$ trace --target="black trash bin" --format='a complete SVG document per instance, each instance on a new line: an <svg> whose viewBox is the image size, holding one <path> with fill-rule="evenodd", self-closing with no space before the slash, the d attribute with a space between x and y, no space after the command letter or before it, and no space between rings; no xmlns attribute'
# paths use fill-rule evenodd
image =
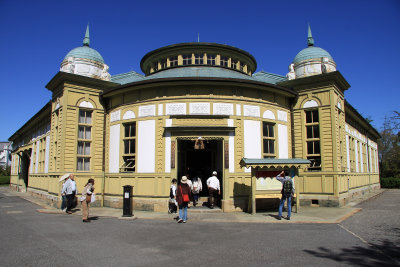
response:
<svg viewBox="0 0 400 267"><path fill-rule="evenodd" d="M133 207L132 202L132 190L133 186L129 185L125 185L124 187L123 185L123 217L129 217L133 216L132 211Z"/></svg>

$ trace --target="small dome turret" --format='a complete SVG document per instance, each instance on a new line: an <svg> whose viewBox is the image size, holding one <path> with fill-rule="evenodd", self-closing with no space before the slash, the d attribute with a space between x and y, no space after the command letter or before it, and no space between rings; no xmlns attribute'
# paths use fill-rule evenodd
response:
<svg viewBox="0 0 400 267"><path fill-rule="evenodd" d="M300 51L295 57L292 63L289 67L289 73L286 75L289 80L325 73L336 71L336 64L333 59L331 55L325 50L319 47L314 47L314 39L313 39L310 26L308 26L308 47Z"/></svg>
<svg viewBox="0 0 400 267"><path fill-rule="evenodd" d="M83 46L72 49L65 57L61 64L60 71L71 73L94 78L110 81L110 75L108 72L109 66L105 64L102 56L94 49L90 47L89 24L86 30L85 37L83 41Z"/></svg>

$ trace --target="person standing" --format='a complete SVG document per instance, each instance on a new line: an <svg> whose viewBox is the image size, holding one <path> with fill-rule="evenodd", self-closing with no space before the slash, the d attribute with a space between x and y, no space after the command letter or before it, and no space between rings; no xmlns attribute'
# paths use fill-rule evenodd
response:
<svg viewBox="0 0 400 267"><path fill-rule="evenodd" d="M76 190L76 184L74 180L74 175L72 174L71 173L63 186L62 193L63 195L64 193L67 199L67 204L66 213L71 214L72 214L72 210L74 203L75 195L77 191Z"/></svg>
<svg viewBox="0 0 400 267"><path fill-rule="evenodd" d="M199 195L202 190L202 182L200 177L200 173L198 173L193 179L192 191L193 195L193 206L196 206L199 199Z"/></svg>
<svg viewBox="0 0 400 267"><path fill-rule="evenodd" d="M207 185L209 192L209 206L212 210L214 208L215 202L215 197L216 199L217 195L220 195L220 183L217 177L217 172L215 171L213 171L212 176L207 179Z"/></svg>
<svg viewBox="0 0 400 267"><path fill-rule="evenodd" d="M288 209L287 214L287 220L290 220L291 212L291 201L295 191L293 179L289 176L288 171L283 171L275 178L283 184L281 192L282 196L280 201L278 217L278 220L281 220L282 216L282 210L285 202L287 199L287 205Z"/></svg>
<svg viewBox="0 0 400 267"><path fill-rule="evenodd" d="M177 205L176 197L177 183L177 179L173 178L175 179L172 179L172 183L170 187L170 195L169 206L168 213L176 213L177 211L178 203Z"/></svg>
<svg viewBox="0 0 400 267"><path fill-rule="evenodd" d="M94 179L90 178L84 188L82 192L82 195L80 199L81 200L82 212L82 218L83 222L90 222L89 217L89 205L91 202L91 198L94 191Z"/></svg>
<svg viewBox="0 0 400 267"><path fill-rule="evenodd" d="M191 190L188 184L188 180L186 176L182 176L181 181L181 182L178 186L176 196L179 208L179 216L178 223L186 223L187 219L187 209L191 196Z"/></svg>

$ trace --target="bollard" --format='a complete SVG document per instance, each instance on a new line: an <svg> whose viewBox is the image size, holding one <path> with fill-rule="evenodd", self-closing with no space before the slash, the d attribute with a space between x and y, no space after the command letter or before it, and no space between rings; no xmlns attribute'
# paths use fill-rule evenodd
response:
<svg viewBox="0 0 400 267"><path fill-rule="evenodd" d="M132 202L132 190L133 186L129 185L125 185L124 187L123 185L123 217L129 217L133 216L132 211L133 207Z"/></svg>

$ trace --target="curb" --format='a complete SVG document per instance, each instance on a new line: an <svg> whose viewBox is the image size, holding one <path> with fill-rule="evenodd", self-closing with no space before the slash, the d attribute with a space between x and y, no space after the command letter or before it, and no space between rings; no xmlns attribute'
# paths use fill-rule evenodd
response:
<svg viewBox="0 0 400 267"><path fill-rule="evenodd" d="M346 220L355 214L363 210L362 208L356 208L356 209L345 215L340 218L333 223L340 223Z"/></svg>

